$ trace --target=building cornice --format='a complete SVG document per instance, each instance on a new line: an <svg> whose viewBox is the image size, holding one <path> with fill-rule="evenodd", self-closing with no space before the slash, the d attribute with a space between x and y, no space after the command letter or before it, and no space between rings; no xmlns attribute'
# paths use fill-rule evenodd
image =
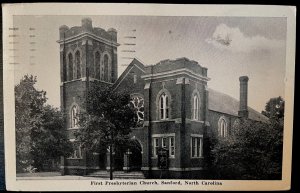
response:
<svg viewBox="0 0 300 193"><path fill-rule="evenodd" d="M87 77L80 77L82 78L72 80L66 81L60 83L60 86L63 86L65 84L78 81L87 81ZM100 80L93 78L89 77L89 81L92 82L96 81L101 82L112 85L115 83L108 82L101 80Z"/></svg>
<svg viewBox="0 0 300 193"><path fill-rule="evenodd" d="M163 72L152 74L147 74L140 77L144 78L145 80L156 79L170 77L178 75L187 75L196 79L204 81L209 81L210 79L210 78L202 76L201 76L186 68L180 68L182 69L170 70L172 71Z"/></svg>
<svg viewBox="0 0 300 193"><path fill-rule="evenodd" d="M102 42L107 45L112 46L116 46L114 47L120 46L120 44L116 42L107 40L107 39L97 36L96 35L89 32L85 32L78 34L78 35L67 38L64 40L58 40L57 43L61 44L65 43L69 43L80 39L83 37L88 37L99 41Z"/></svg>

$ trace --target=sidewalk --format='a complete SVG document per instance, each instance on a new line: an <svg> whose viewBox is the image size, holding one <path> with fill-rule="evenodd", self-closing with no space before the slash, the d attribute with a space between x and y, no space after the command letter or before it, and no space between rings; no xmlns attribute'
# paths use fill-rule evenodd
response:
<svg viewBox="0 0 300 193"><path fill-rule="evenodd" d="M20 173L16 175L16 179L19 180L90 180L92 179L103 180L107 178L92 177L88 176L84 176L68 175L63 176L58 172L39 172L35 173Z"/></svg>

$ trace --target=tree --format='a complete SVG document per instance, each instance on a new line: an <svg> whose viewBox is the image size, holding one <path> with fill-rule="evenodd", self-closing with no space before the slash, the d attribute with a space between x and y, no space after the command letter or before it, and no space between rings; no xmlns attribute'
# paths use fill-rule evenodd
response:
<svg viewBox="0 0 300 193"><path fill-rule="evenodd" d="M67 154L69 150L67 138L63 135L62 118L60 113L58 110L46 105L47 100L45 91L40 91L35 88L35 85L37 81L36 77L31 75L25 75L21 80L19 84L15 86L15 113L16 135L16 160L17 172L29 171L34 167L39 167L36 169L42 169L41 166L43 159L53 158L62 154Z"/></svg>
<svg viewBox="0 0 300 193"><path fill-rule="evenodd" d="M212 149L212 162L211 171L215 178L228 179L268 180L281 179L282 171L283 131L283 109L276 107L276 102L273 109L272 105L266 105L266 112L271 112L273 113L268 113L271 117L268 124L247 119L240 119L239 123L234 125L231 135L225 138L220 138L216 140L212 139L211 141L214 141ZM269 104L274 104L272 99L270 99ZM281 100L280 104L284 105L284 101Z"/></svg>
<svg viewBox="0 0 300 193"><path fill-rule="evenodd" d="M79 123L80 129L74 134L77 138L82 144L83 147L91 152L96 152L110 150L110 160L112 160L112 150L123 149L129 144L129 133L131 132L131 128L135 126L135 114L133 110L130 105L130 96L127 91L120 92L114 91L108 88L104 89L100 86L94 85L89 92L88 96L86 112L81 114ZM111 180L112 178L112 172L111 174Z"/></svg>
<svg viewBox="0 0 300 193"><path fill-rule="evenodd" d="M269 118L270 122L270 127L274 130L270 130L273 132L274 142L274 147L272 153L273 157L272 157L274 165L271 169L276 173L281 175L282 166L282 162L283 140L284 117L284 112L285 102L281 96L274 98L272 98L267 102L265 107L265 111L262 111L262 115L263 114Z"/></svg>
<svg viewBox="0 0 300 193"><path fill-rule="evenodd" d="M64 130L64 118L62 114L58 109L53 107L47 104L43 109L42 113L40 115L42 120L41 124L35 125L32 128L31 138L32 154L34 161L34 167L41 169L45 169L42 165L47 161L58 162L61 155L62 156L70 156L73 151L72 145L69 141Z"/></svg>
<svg viewBox="0 0 300 193"><path fill-rule="evenodd" d="M265 111L262 111L262 114L266 116L271 119L279 119L284 118L284 103L285 103L281 96L274 98L272 98L267 102L265 107Z"/></svg>
<svg viewBox="0 0 300 193"><path fill-rule="evenodd" d="M26 168L33 164L31 142L31 135L32 127L35 123L41 121L39 114L42 112L43 106L47 99L45 91L37 91L34 86L36 82L36 77L27 75L25 75L21 80L19 84L15 86L15 113L16 135L16 151L17 171L22 171Z"/></svg>

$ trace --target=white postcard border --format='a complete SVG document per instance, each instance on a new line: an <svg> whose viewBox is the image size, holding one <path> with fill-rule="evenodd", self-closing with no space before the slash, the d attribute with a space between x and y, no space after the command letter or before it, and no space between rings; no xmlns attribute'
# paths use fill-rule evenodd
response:
<svg viewBox="0 0 300 193"><path fill-rule="evenodd" d="M16 180L15 157L15 132L14 127L15 123L14 116L14 81L13 65L8 65L9 59L7 50L5 46L8 42L7 38L3 38L3 62L4 112L5 159L6 177L6 184L7 190L14 190L31 191L36 190L43 191L47 190L58 191L71 190L75 191L82 190L90 191L135 190L287 190L290 188L291 176L292 141L293 121L294 93L295 59L295 44L296 8L289 6L271 6L263 5L259 6L251 5L186 5L142 4L101 4L101 6L95 6L96 4L83 4L47 3L40 4L36 3L30 4L3 4L3 37L7 37L8 33L8 27L13 26L13 15L118 15L134 15L169 16L221 16L244 17L287 17L286 70L285 95L286 102L285 107L284 140L283 176L282 180L249 181L216 180L186 180L188 181L198 181L201 185L140 185L141 181L152 182L157 181L159 184L162 180L114 180L115 181L126 181L137 182L138 185L91 185L91 181L102 181L100 180ZM217 181L223 185L203 185L201 183ZM164 181L179 181L177 180L163 180ZM101 180L105 182L110 180ZM181 180L183 184L185 180Z"/></svg>

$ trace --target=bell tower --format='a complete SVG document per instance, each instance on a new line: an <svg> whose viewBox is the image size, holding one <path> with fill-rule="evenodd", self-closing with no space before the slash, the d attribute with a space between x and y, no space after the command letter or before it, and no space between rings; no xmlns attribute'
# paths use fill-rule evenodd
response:
<svg viewBox="0 0 300 193"><path fill-rule="evenodd" d="M97 27L93 27L92 20L89 18L82 18L80 26L69 27L65 25L60 26L59 31L59 40L57 41L60 45L60 70L61 84L60 88L61 98L61 108L66 114L66 129L76 129L78 121L76 115L81 111L85 111L86 105L86 99L89 86L96 84L100 84L103 88L112 85L117 79L117 48L119 45L117 42L117 32L115 29L111 28L107 30Z"/></svg>

